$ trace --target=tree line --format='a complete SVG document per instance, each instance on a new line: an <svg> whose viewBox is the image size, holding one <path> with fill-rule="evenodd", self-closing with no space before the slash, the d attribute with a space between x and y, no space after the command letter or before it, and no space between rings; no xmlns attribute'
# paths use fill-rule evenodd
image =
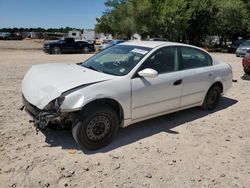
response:
<svg viewBox="0 0 250 188"><path fill-rule="evenodd" d="M68 33L69 31L76 30L82 31L81 29L68 27L54 28L49 28L47 29L39 27L37 28L18 28L14 27L16 28L0 28L0 32L8 32L12 33L25 32L47 32L56 33L54 32L63 33Z"/></svg>
<svg viewBox="0 0 250 188"><path fill-rule="evenodd" d="M137 33L141 35L143 39L150 37L163 37L171 41L175 41L188 43L196 45L202 45L202 44L208 36L218 36L221 45L227 41L227 40L234 41L240 37L246 38L250 36L250 0L108 0L105 2L106 10L100 18L97 18L97 23L95 28L97 32L103 32L106 34L110 33L114 36L118 38L130 39L133 34Z"/></svg>

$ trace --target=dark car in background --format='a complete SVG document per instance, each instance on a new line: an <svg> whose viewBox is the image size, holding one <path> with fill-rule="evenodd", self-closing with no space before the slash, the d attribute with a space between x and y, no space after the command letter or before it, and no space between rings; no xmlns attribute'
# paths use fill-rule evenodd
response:
<svg viewBox="0 0 250 188"><path fill-rule="evenodd" d="M240 45L246 41L246 39L240 39L235 41L230 45L228 47L228 52L231 53L235 53L237 49Z"/></svg>
<svg viewBox="0 0 250 188"><path fill-rule="evenodd" d="M8 39L11 34L12 33L6 32L0 32L0 40L8 40Z"/></svg>
<svg viewBox="0 0 250 188"><path fill-rule="evenodd" d="M244 57L242 61L243 69L246 74L250 74L250 50L248 50Z"/></svg>
<svg viewBox="0 0 250 188"><path fill-rule="evenodd" d="M236 56L239 57L244 57L246 54L249 49L250 51L250 40L247 40L239 46L236 51Z"/></svg>
<svg viewBox="0 0 250 188"><path fill-rule="evenodd" d="M22 33L14 33L4 32L0 32L0 40L22 40L23 38L21 34Z"/></svg>
<svg viewBox="0 0 250 188"><path fill-rule="evenodd" d="M52 54L71 53L84 53L93 52L95 51L95 47L94 44L87 41L75 41L74 38L62 38L57 41L46 43L43 46L43 51L46 53Z"/></svg>
<svg viewBox="0 0 250 188"><path fill-rule="evenodd" d="M11 33L8 38L8 40L22 40L23 38L21 34L17 33Z"/></svg>

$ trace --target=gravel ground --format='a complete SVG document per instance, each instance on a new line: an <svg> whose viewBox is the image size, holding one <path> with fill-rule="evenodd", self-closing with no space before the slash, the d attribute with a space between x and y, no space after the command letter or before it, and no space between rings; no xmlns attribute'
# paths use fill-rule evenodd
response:
<svg viewBox="0 0 250 188"><path fill-rule="evenodd" d="M48 55L39 50L30 50L30 46L27 47L27 41L19 41L16 49L13 41L0 41L0 160L0 187L23 187L27 188L40 187L162 187L182 187L220 187L246 188L250 187L250 118L249 114L250 108L250 77L243 74L241 59L236 57L232 54L212 54L218 59L230 63L233 68L234 78L238 81L233 83L231 90L223 97L217 109L211 112L204 111L199 108L194 108L149 120L121 129L116 139L105 148L90 152L80 150L71 136L71 132L66 130L58 131L48 129L37 133L35 128L29 123L30 117L24 112L19 110L21 104L21 80L31 65L52 62L68 62L75 63L81 61L92 55L75 54L69 55ZM29 41L30 45L40 46ZM10 44L15 47L10 48Z"/></svg>

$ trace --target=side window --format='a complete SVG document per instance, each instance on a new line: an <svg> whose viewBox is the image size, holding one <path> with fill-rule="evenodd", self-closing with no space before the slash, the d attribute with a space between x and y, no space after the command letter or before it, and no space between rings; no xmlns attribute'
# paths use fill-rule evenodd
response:
<svg viewBox="0 0 250 188"><path fill-rule="evenodd" d="M74 39L72 38L67 38L66 37L65 42L70 43L74 43Z"/></svg>
<svg viewBox="0 0 250 188"><path fill-rule="evenodd" d="M145 69L146 68L151 68L157 71L159 74L164 73L176 71L178 70L179 63L178 58L178 51L177 47L164 47L158 50L145 61L140 69L141 70Z"/></svg>
<svg viewBox="0 0 250 188"><path fill-rule="evenodd" d="M189 69L203 67L212 65L212 61L210 56L204 52L198 49L187 47L180 47L181 51L181 55L182 61L181 68L184 69Z"/></svg>
<svg viewBox="0 0 250 188"><path fill-rule="evenodd" d="M86 46L87 44L87 42L79 42L79 45L82 46Z"/></svg>

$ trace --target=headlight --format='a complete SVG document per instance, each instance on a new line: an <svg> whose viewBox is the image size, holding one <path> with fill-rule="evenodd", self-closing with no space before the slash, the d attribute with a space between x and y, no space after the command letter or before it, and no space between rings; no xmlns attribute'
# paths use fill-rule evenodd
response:
<svg viewBox="0 0 250 188"><path fill-rule="evenodd" d="M64 96L61 96L56 99L52 101L48 104L46 106L44 109L45 110L49 110L47 111L54 110L58 110L62 104L65 98Z"/></svg>
<svg viewBox="0 0 250 188"><path fill-rule="evenodd" d="M55 101L54 104L55 109L58 109L62 104L65 99L65 97L63 96L58 97Z"/></svg>

